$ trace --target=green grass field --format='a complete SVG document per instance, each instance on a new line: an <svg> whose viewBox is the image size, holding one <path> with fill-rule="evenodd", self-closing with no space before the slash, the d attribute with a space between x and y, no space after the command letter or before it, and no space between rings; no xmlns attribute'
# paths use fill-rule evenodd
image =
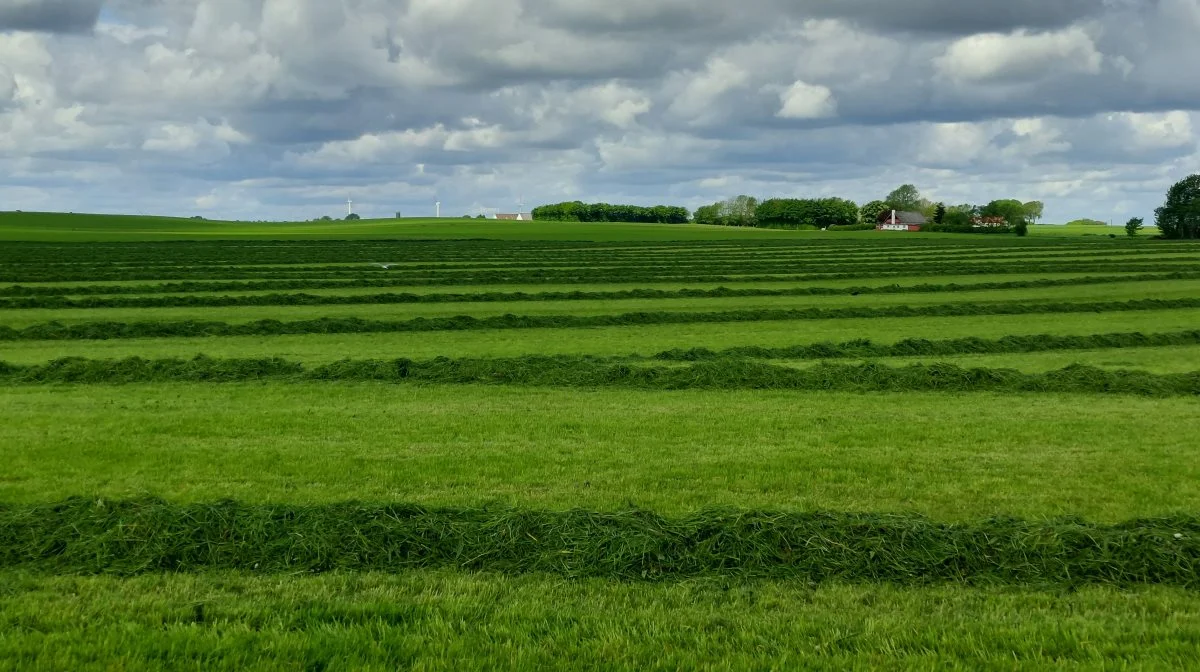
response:
<svg viewBox="0 0 1200 672"><path fill-rule="evenodd" d="M1096 227L1031 227L1030 237L767 231L672 225L504 223L457 219L272 224L113 216L0 213L0 664L0 669L1187 669L1200 653L1200 391L1200 248Z"/></svg>
<svg viewBox="0 0 1200 672"><path fill-rule="evenodd" d="M464 239L544 240L546 227L544 223L449 218L421 218L293 223L235 222L164 217L113 215L65 215L58 213L0 213L0 240L73 242L86 241L238 240L257 239ZM717 240L749 238L796 237L788 232L764 230L749 231L699 225L569 224L553 224L553 239L591 241L663 240Z"/></svg>

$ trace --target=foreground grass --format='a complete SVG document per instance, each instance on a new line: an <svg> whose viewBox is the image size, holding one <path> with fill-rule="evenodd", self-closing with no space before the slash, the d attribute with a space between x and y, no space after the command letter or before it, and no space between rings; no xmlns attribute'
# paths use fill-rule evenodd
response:
<svg viewBox="0 0 1200 672"><path fill-rule="evenodd" d="M1200 430L1200 400L1053 395L841 394L830 393L593 391L464 386L430 387L330 383L200 386L179 384L21 387L0 389L6 468L0 479L0 502L45 502L76 495L119 497L153 494L184 503L228 498L249 502L407 501L428 505L471 506L495 502L534 508L611 510L634 505L670 515L717 505L761 509L920 513L942 520L976 519L1002 513L1027 518L1069 515L1105 522L1200 509L1200 464L1192 459L1193 439Z"/></svg>
<svg viewBox="0 0 1200 672"><path fill-rule="evenodd" d="M231 572L190 575L154 575L128 579L93 577L45 577L10 571L0 573L0 667L16 669L233 670L281 669L884 669L1094 669L1108 667L1184 669L1200 656L1200 599L1194 591L1156 587L1126 591L1088 586L1071 592L992 588L825 585L814 587L795 582L702 580L647 585L526 575L514 576L437 571L261 577Z"/></svg>

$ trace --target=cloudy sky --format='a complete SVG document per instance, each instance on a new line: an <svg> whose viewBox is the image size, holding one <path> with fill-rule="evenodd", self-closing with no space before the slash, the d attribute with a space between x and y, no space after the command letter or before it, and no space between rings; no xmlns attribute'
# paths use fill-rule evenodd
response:
<svg viewBox="0 0 1200 672"><path fill-rule="evenodd" d="M0 209L127 212L252 219L289 219L344 214L348 197L363 216L430 215L437 199L445 216L564 200L698 205L743 193L764 197L840 195L863 203L909 181L933 199L959 204L1008 197L1047 202L1046 219L1151 217L1171 182L1200 170L1200 0L107 0L0 0Z"/></svg>

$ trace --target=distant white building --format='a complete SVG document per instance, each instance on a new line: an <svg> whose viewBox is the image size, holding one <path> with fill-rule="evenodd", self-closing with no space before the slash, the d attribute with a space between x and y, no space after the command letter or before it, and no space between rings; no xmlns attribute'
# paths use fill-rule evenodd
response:
<svg viewBox="0 0 1200 672"><path fill-rule="evenodd" d="M495 217L498 220L523 221L532 221L533 217L531 213L497 213Z"/></svg>

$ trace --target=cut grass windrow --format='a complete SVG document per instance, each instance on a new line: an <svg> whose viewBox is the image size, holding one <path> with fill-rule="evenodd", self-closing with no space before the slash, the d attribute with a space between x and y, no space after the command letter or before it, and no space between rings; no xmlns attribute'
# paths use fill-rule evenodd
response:
<svg viewBox="0 0 1200 672"><path fill-rule="evenodd" d="M1076 365L1040 373L1026 373L1011 369L967 368L945 363L893 367L875 363L851 364L821 363L804 369L734 358L705 361L679 366L640 366L600 361L581 356L498 359L366 360L343 360L313 367L281 358L221 359L198 356L194 358L98 360L65 357L40 365L14 365L0 362L0 384L35 384L58 383L113 384L156 382L353 381L430 384L482 384L593 388L610 387L657 390L712 389L758 389L855 392L908 391L1124 394L1159 397L1200 395L1200 372L1164 374Z"/></svg>
<svg viewBox="0 0 1200 672"><path fill-rule="evenodd" d="M1161 250L1101 251L1058 251L1054 252L975 250L965 254L941 251L895 253L884 251L850 253L846 251L824 252L801 251L782 253L752 251L697 255L640 253L623 255L608 251L596 251L583 255L559 253L535 256L516 256L504 260L468 259L427 263L411 260L389 263L395 272L490 272L559 271L580 268L603 270L639 270L663 266L677 270L694 269L734 271L748 267L841 264L894 264L898 266L917 263L1027 263L1121 261L1195 261L1190 255L1170 256ZM70 262L49 262L33 260L6 264L5 269L11 277L34 276L51 273L97 276L115 273L191 273L208 271L258 273L286 270L302 273L363 271L364 260L353 263L326 262L317 264L294 261L290 263L233 265L227 262L149 261L135 264L109 261Z"/></svg>
<svg viewBox="0 0 1200 672"><path fill-rule="evenodd" d="M1104 273L1197 272L1200 256L1149 257L1127 261L1071 260L1054 261L1012 259L973 264L932 260L916 260L908 264L890 263L757 263L647 266L634 264L624 267L591 267L586 265L560 269L458 270L408 272L398 268L387 270L366 264L353 270L321 267L273 267L123 268L101 273L60 269L0 273L1 283L187 280L282 280L359 279L389 276L408 285L557 284L576 282L644 282L661 281L718 282L803 273L843 274L850 273L875 275L900 272L904 274L955 275L1017 273Z"/></svg>
<svg viewBox="0 0 1200 672"><path fill-rule="evenodd" d="M1171 273L1128 276L1095 276L1057 279L1045 278L1025 281L843 287L744 288L682 289L677 290L637 289L614 291L442 293L391 293L348 295L278 294L243 295L115 296L72 298L61 295L0 299L0 309L60 309L189 307L290 306L299 305L346 305L542 301L575 301L748 297L825 296L852 296L874 294L924 294L1097 285L1149 281L1200 279L1200 273Z"/></svg>
<svg viewBox="0 0 1200 672"><path fill-rule="evenodd" d="M293 321L261 320L243 323L200 321L83 322L67 325L56 322L36 324L21 328L0 326L0 341L37 340L96 340L175 337L369 333L591 327L663 324L682 324L901 317L1042 314L1183 309L1200 307L1200 298L1163 300L1146 299L1121 302L1068 302L1046 303L1002 302L983 304L959 303L929 305L840 308L768 309L735 311L675 312L666 311L586 316L562 315L503 315L487 317L460 316L432 318L419 317L407 320L372 320L357 318L326 318Z"/></svg>
<svg viewBox="0 0 1200 672"><path fill-rule="evenodd" d="M382 277L344 280L321 279L249 281L195 281L116 285L109 284L40 286L14 285L0 287L0 297L48 297L114 295L133 295L298 290L381 288L407 287L413 284L401 278ZM703 282L764 282L777 283L943 276L940 271L914 270L877 273L860 273L751 276L705 278ZM1200 278L1200 272L1173 272L1094 276L1088 277L1116 281L1146 281ZM588 279L580 278L567 281L561 284L588 284ZM1007 269L996 274L1010 274Z"/></svg>
<svg viewBox="0 0 1200 672"><path fill-rule="evenodd" d="M658 353L646 359L688 362L737 358L801 360L923 356L946 356L970 354L1012 354L1068 350L1112 349L1196 345L1200 344L1200 329L1177 332L1144 334L1136 332L1065 336L1045 334L1031 335L1009 335L994 340L974 337L940 340L907 338L893 343L877 343L865 338L839 343L817 343L774 348L753 346L742 346L716 350L706 348L674 349ZM622 359L640 359L635 354Z"/></svg>
<svg viewBox="0 0 1200 672"><path fill-rule="evenodd" d="M179 505L153 498L107 502L80 497L34 506L0 505L0 566L61 574L139 575L144 573L226 570L281 574L450 567L465 570L653 581L722 576L864 583L1076 586L1159 584L1200 588L1200 517L1181 515L1106 525L1071 519L1039 521L997 518L962 524L938 523L918 516L859 513L786 513L716 509L672 519L645 511L598 512L578 510L559 512L497 507L473 509L429 508L411 504L253 505L230 502Z"/></svg>
<svg viewBox="0 0 1200 672"><path fill-rule="evenodd" d="M878 239L866 247L856 240L790 240L748 239L717 241L606 241L601 243L577 241L417 240L333 240L317 241L269 240L250 242L233 240L58 243L51 244L10 241L0 248L0 264L59 263L94 263L99 260L115 263L138 264L186 261L190 264L335 263L398 260L432 262L528 259L554 255L560 258L587 260L598 254L620 256L706 256L728 254L802 254L839 252L844 254L975 253L985 250L999 253L1032 254L1055 251L1117 253L1131 252L1129 244L1098 240L1017 239L992 237L985 239L972 237L959 240L912 238ZM1157 254L1189 250L1185 245L1161 244L1140 247L1136 251Z"/></svg>

